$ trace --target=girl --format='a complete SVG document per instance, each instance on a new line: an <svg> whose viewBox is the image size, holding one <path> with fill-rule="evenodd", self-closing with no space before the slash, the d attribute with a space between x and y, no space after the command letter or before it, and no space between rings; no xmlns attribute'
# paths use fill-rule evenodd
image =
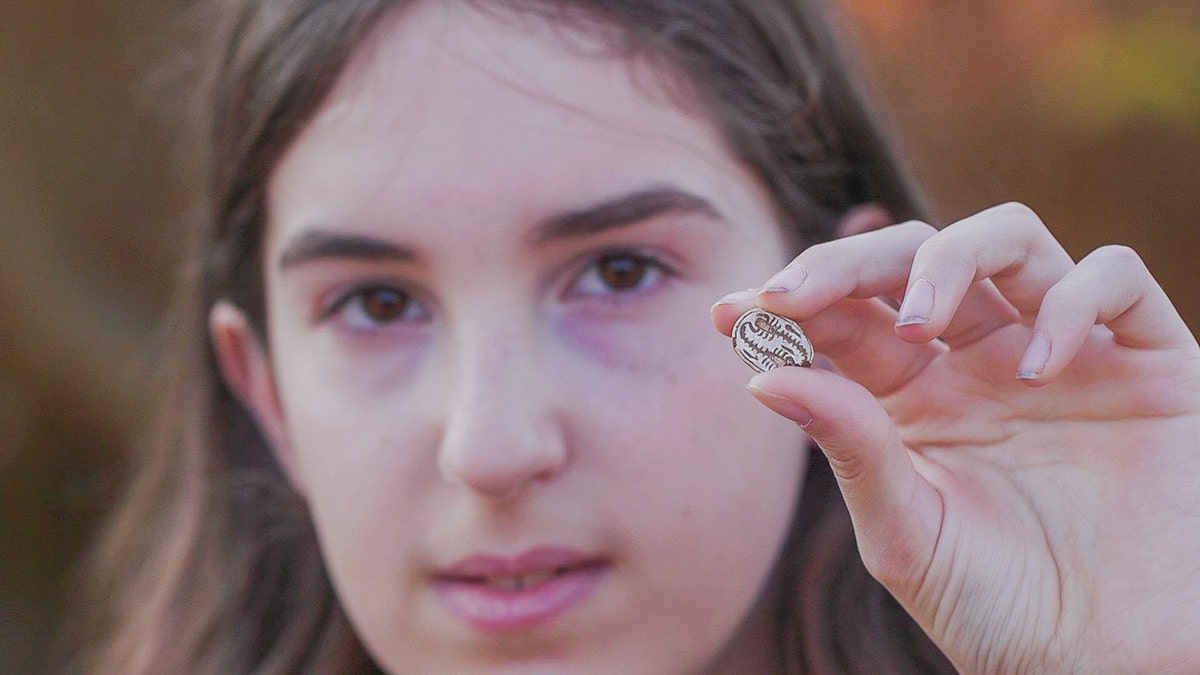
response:
<svg viewBox="0 0 1200 675"><path fill-rule="evenodd" d="M161 433L99 555L99 588L115 594L107 620L117 626L91 656L96 672L947 672L1193 670L1200 657L1188 635L1200 623L1200 348L1161 291L1129 250L1103 249L1075 265L1028 208L993 208L938 233L857 91L855 78L814 3L790 0L273 0L239 6L213 84L211 224L199 236L195 283L183 297L178 325L181 358ZM779 369L752 378L710 320L725 334L747 309L764 308L800 321L833 369Z"/></svg>

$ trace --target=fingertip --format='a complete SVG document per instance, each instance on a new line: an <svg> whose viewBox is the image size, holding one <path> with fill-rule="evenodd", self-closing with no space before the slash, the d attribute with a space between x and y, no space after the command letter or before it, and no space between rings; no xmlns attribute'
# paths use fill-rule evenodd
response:
<svg viewBox="0 0 1200 675"><path fill-rule="evenodd" d="M808 271L804 266L794 263L782 269L765 282L756 295L760 296L770 294L785 294L792 293L799 289L808 278Z"/></svg>
<svg viewBox="0 0 1200 675"><path fill-rule="evenodd" d="M826 432L839 429L843 426L837 419L843 416L860 420L870 417L848 412L877 406L873 396L858 384L835 372L811 368L793 367L789 366L755 374L747 384L747 390L761 403L775 412L797 423L807 430L819 427Z"/></svg>
<svg viewBox="0 0 1200 675"><path fill-rule="evenodd" d="M939 335L938 331L927 321L916 323L903 323L898 321L894 327L895 333L900 339L913 344L918 344L927 343L937 338Z"/></svg>
<svg viewBox="0 0 1200 675"><path fill-rule="evenodd" d="M794 422L801 427L807 429L813 422L812 412L791 397L763 388L760 374L747 383L747 390L762 404L774 412Z"/></svg>
<svg viewBox="0 0 1200 675"><path fill-rule="evenodd" d="M1044 332L1035 332L1028 342L1017 370L1016 378L1030 386L1041 386L1047 382L1047 369L1053 349L1051 338Z"/></svg>
<svg viewBox="0 0 1200 675"><path fill-rule="evenodd" d="M898 337L910 343L924 343L935 339L945 327L935 316L937 296L937 285L925 276L916 278L907 289L898 310L894 328Z"/></svg>
<svg viewBox="0 0 1200 675"><path fill-rule="evenodd" d="M935 300L936 288L933 282L924 277L918 277L910 285L905 294L898 312L898 319L896 323L897 327L929 324L935 308Z"/></svg>
<svg viewBox="0 0 1200 675"><path fill-rule="evenodd" d="M755 306L755 288L728 294L716 302L710 309L710 317L713 324L718 330L728 336L732 331L733 326L739 317Z"/></svg>

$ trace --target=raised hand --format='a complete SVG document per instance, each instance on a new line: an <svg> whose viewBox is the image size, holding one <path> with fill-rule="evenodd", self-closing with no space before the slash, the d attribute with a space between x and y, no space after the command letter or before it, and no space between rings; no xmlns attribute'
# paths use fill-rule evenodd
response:
<svg viewBox="0 0 1200 675"><path fill-rule="evenodd" d="M1031 210L1011 203L985 211L939 231L922 223L907 223L811 247L756 292L734 293L713 308L714 324L728 335L737 316L755 305L800 322L816 347L839 371L788 367L753 376L749 388L766 406L804 426L830 459L853 519L859 547L868 569L894 594L959 668L967 672L1200 672L1200 346L1135 252L1123 247L1103 247L1075 264ZM904 298L898 312L880 298Z"/></svg>

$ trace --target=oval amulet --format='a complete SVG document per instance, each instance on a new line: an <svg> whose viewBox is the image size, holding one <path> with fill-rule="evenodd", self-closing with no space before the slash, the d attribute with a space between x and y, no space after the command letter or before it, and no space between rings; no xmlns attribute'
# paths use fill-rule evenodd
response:
<svg viewBox="0 0 1200 675"><path fill-rule="evenodd" d="M757 371L762 372L784 366L810 366L814 358L814 348L798 324L790 319L756 308L745 313L735 323L732 333L733 347L739 357Z"/></svg>

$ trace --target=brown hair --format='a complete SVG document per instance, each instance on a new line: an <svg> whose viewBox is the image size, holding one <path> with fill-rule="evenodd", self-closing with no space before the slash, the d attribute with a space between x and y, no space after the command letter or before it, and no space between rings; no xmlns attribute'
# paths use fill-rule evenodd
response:
<svg viewBox="0 0 1200 675"><path fill-rule="evenodd" d="M265 217L264 185L271 170L331 89L351 53L382 16L407 2L380 0L272 0L237 4L212 81L207 161L211 167L206 226L197 229L194 261L174 310L174 338L163 419L96 554L96 625L113 627L86 656L87 668L96 672L368 672L375 669L351 630L329 585L305 509L288 485L252 421L221 379L207 337L207 311L222 297L236 302L265 336L259 245ZM924 216L922 204L875 120L819 3L813 0L495 0L487 3L585 30L603 29L615 54L652 60L706 107L734 153L765 184L798 248L830 237L837 216L858 204L877 202L901 219ZM787 547L780 561L780 657L787 672L952 672L948 663L884 589L868 575L857 555L851 526L827 463L815 452Z"/></svg>

